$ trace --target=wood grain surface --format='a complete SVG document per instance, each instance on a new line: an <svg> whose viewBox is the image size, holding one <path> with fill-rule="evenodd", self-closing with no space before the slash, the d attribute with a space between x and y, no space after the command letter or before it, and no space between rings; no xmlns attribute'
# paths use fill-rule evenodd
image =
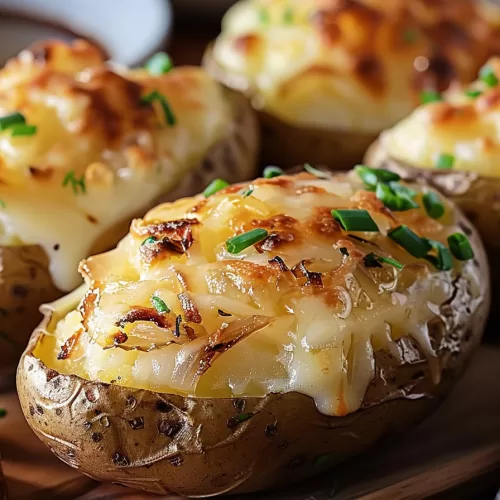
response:
<svg viewBox="0 0 500 500"><path fill-rule="evenodd" d="M480 498L480 493L500 485L500 346L482 346L476 354L465 376L450 397L438 411L418 427L389 441L384 441L371 453L342 465L323 475L292 487L288 490L224 498L243 500L345 500L357 498L368 500L387 500L418 499L448 491L454 491L453 495L446 498ZM160 497L140 493L117 486L99 484L62 463L33 435L20 411L15 392L0 395L0 406L7 409L8 414L0 423L0 451L3 457L4 471L11 500L49 499L54 500L102 500L106 499L141 500L160 498L179 500L177 495ZM472 481L475 487L468 487Z"/></svg>

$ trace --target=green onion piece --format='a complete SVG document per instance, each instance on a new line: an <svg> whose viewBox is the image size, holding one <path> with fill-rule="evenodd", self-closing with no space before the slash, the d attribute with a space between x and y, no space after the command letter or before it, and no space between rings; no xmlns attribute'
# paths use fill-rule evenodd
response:
<svg viewBox="0 0 500 500"><path fill-rule="evenodd" d="M453 261L451 253L447 247L438 241L426 239L426 240L432 247L437 253L437 256L431 255L425 256L425 259L431 263L437 269L441 271L447 271L453 268Z"/></svg>
<svg viewBox="0 0 500 500"><path fill-rule="evenodd" d="M4 201L0 199L0 208L6 208L6 205Z"/></svg>
<svg viewBox="0 0 500 500"><path fill-rule="evenodd" d="M342 247L338 250L340 250L341 254L345 256L349 256L349 252L347 248L346 247Z"/></svg>
<svg viewBox="0 0 500 500"><path fill-rule="evenodd" d="M7 414L7 410L3 408L0 408L0 418L4 418Z"/></svg>
<svg viewBox="0 0 500 500"><path fill-rule="evenodd" d="M394 192L398 195L401 196L405 196L411 198L415 197L418 194L417 191L407 186L403 185L398 182L389 182L389 185Z"/></svg>
<svg viewBox="0 0 500 500"><path fill-rule="evenodd" d="M0 131L2 131L14 125L19 124L23 124L27 123L25 118L21 113L15 112L16 113L9 114L2 117L0 117Z"/></svg>
<svg viewBox="0 0 500 500"><path fill-rule="evenodd" d="M372 168L362 165L356 165L354 169L361 179L366 185L370 187L375 188L378 182L386 182L397 181L401 178L399 175L390 171L383 169L378 169Z"/></svg>
<svg viewBox="0 0 500 500"><path fill-rule="evenodd" d="M378 258L379 262L385 263L390 265L394 267L399 270L402 270L404 267L404 265L400 262L394 259L386 257L383 257L379 256Z"/></svg>
<svg viewBox="0 0 500 500"><path fill-rule="evenodd" d="M478 97L482 94L482 91L476 90L466 90L465 93L466 96L472 98L472 99L476 99Z"/></svg>
<svg viewBox="0 0 500 500"><path fill-rule="evenodd" d="M328 173L318 169L312 166L308 163L304 163L304 168L306 171L319 178L326 179L330 178L330 176Z"/></svg>
<svg viewBox="0 0 500 500"><path fill-rule="evenodd" d="M62 186L65 187L69 184L71 184L74 194L78 194L79 189L83 195L86 191L86 186L84 177L83 173L80 178L76 178L74 170L70 170L65 176L63 180Z"/></svg>
<svg viewBox="0 0 500 500"><path fill-rule="evenodd" d="M253 193L254 189L254 186L252 185L251 184L248 188L241 193L244 199L245 198L249 196Z"/></svg>
<svg viewBox="0 0 500 500"><path fill-rule="evenodd" d="M33 125L23 124L16 124L9 127L12 132L12 137L29 136L30 136L34 135L37 131L37 126Z"/></svg>
<svg viewBox="0 0 500 500"><path fill-rule="evenodd" d="M365 267L382 267L382 263L388 264L394 267L399 270L402 270L404 266L403 264L396 260L391 258L379 256L373 253L370 253L364 256L364 263Z"/></svg>
<svg viewBox="0 0 500 500"><path fill-rule="evenodd" d="M264 168L263 173L263 177L267 179L273 178L279 176L284 175L284 171L280 168L276 166L268 166Z"/></svg>
<svg viewBox="0 0 500 500"><path fill-rule="evenodd" d="M217 178L219 179L214 179L205 189L203 192L204 197L206 198L229 186L229 183L222 179Z"/></svg>
<svg viewBox="0 0 500 500"><path fill-rule="evenodd" d="M149 245L154 243L158 240L155 237L151 236L147 238L141 243L141 246Z"/></svg>
<svg viewBox="0 0 500 500"><path fill-rule="evenodd" d="M443 153L439 155L439 156L436 163L436 168L441 169L449 169L453 168L455 162L455 158L454 156L450 154Z"/></svg>
<svg viewBox="0 0 500 500"><path fill-rule="evenodd" d="M289 6L284 10L283 15L283 22L286 24L291 24L293 21L294 13L292 7Z"/></svg>
<svg viewBox="0 0 500 500"><path fill-rule="evenodd" d="M149 73L156 76L168 73L173 67L173 63L169 55L164 52L159 52L155 54L146 62L145 67Z"/></svg>
<svg viewBox="0 0 500 500"><path fill-rule="evenodd" d="M442 217L445 212L445 208L438 194L432 191L428 191L423 195L422 200L426 211L429 216L434 219L438 219Z"/></svg>
<svg viewBox="0 0 500 500"><path fill-rule="evenodd" d="M141 101L144 103L150 104L155 101L159 102L162 108L165 117L166 123L170 126L174 126L176 123L176 118L166 98L159 92L156 90L142 97Z"/></svg>
<svg viewBox="0 0 500 500"><path fill-rule="evenodd" d="M499 81L493 69L493 68L488 65L485 65L480 71L479 76L480 80L490 87L494 87L498 85Z"/></svg>
<svg viewBox="0 0 500 500"><path fill-rule="evenodd" d="M368 211L360 209L338 209L331 212L333 217L341 226L344 230L349 231L374 232L379 232L379 229L375 222L372 218Z"/></svg>
<svg viewBox="0 0 500 500"><path fill-rule="evenodd" d="M229 253L233 254L237 254L249 247L265 239L268 235L268 231L260 228L257 228L231 238L226 241L226 247Z"/></svg>
<svg viewBox="0 0 500 500"><path fill-rule="evenodd" d="M405 225L402 225L388 232L388 237L390 238L407 251L411 255L417 258L421 258L425 257L432 247L428 241L423 238L421 238Z"/></svg>
<svg viewBox="0 0 500 500"><path fill-rule="evenodd" d="M379 183L376 188L376 195L379 200L388 208L394 211L404 211L416 208L419 206L412 198L401 194L401 195L396 194L391 188L391 187L385 184Z"/></svg>
<svg viewBox="0 0 500 500"><path fill-rule="evenodd" d="M151 302L158 313L169 313L170 309L163 300L159 297L155 295L154 294L151 298Z"/></svg>
<svg viewBox="0 0 500 500"><path fill-rule="evenodd" d="M434 102L438 102L443 101L443 97L442 96L438 91L432 90L425 90L420 93L420 101L422 104L426 104Z"/></svg>
<svg viewBox="0 0 500 500"><path fill-rule="evenodd" d="M470 243L467 237L461 233L456 232L448 237L448 242L451 252L455 258L462 261L466 261L471 259L474 257L474 253Z"/></svg>
<svg viewBox="0 0 500 500"><path fill-rule="evenodd" d="M259 19L262 24L268 24L270 21L270 17L268 9L264 8L261 8L259 12Z"/></svg>

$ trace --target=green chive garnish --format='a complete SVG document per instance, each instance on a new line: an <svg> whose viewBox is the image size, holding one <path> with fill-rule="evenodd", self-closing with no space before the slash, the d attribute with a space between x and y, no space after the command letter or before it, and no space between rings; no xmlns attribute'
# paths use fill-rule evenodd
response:
<svg viewBox="0 0 500 500"><path fill-rule="evenodd" d="M422 200L426 211L429 216L434 219L438 219L442 217L445 212L445 208L441 200L440 196L436 193L432 191L428 191L423 195Z"/></svg>
<svg viewBox="0 0 500 500"><path fill-rule="evenodd" d="M443 153L439 155L439 156L436 163L436 168L441 169L449 169L453 168L455 162L455 158L454 156L450 154Z"/></svg>
<svg viewBox="0 0 500 500"><path fill-rule="evenodd" d="M421 258L425 257L432 247L428 241L422 238L421 238L405 225L402 225L388 232L388 236L399 245L405 249L411 255L417 258Z"/></svg>
<svg viewBox="0 0 500 500"><path fill-rule="evenodd" d="M270 17L268 9L264 8L261 8L259 12L259 18L261 23L264 24L268 24L270 21Z"/></svg>
<svg viewBox="0 0 500 500"><path fill-rule="evenodd" d="M404 266L402 263L394 259L386 257L383 257L379 256L378 258L379 262L384 263L385 263L394 267L399 270L402 270Z"/></svg>
<svg viewBox="0 0 500 500"><path fill-rule="evenodd" d="M15 125L19 124L23 124L27 123L25 118L21 113L16 112L0 117L0 131L2 131Z"/></svg>
<svg viewBox="0 0 500 500"><path fill-rule="evenodd" d="M83 173L80 178L76 178L74 170L70 170L65 176L63 181L62 186L65 187L70 184L73 190L74 194L78 194L79 190L83 195L86 191L86 186L84 177Z"/></svg>
<svg viewBox="0 0 500 500"><path fill-rule="evenodd" d="M474 257L474 253L470 243L467 237L461 233L454 233L448 237L448 242L451 252L456 259L463 261L469 260Z"/></svg>
<svg viewBox="0 0 500 500"><path fill-rule="evenodd" d="M447 271L453 268L453 261L451 253L447 247L441 243L437 241L426 239L426 240L432 247L437 253L437 255L428 255L424 258L431 263L437 269L441 271Z"/></svg>
<svg viewBox="0 0 500 500"><path fill-rule="evenodd" d="M146 62L145 67L149 73L156 76L168 73L173 67L172 61L168 54L164 52L159 52L154 55Z"/></svg>
<svg viewBox="0 0 500 500"><path fill-rule="evenodd" d="M466 90L465 93L466 96L472 98L472 99L476 99L478 97L482 94L482 91L476 90Z"/></svg>
<svg viewBox="0 0 500 500"><path fill-rule="evenodd" d="M249 247L256 244L268 237L268 231L260 228L257 228L242 234L236 236L231 238L226 241L226 247L229 253L233 254L237 254Z"/></svg>
<svg viewBox="0 0 500 500"><path fill-rule="evenodd" d="M158 313L169 313L170 309L163 300L159 297L155 295L154 294L151 298L151 302Z"/></svg>
<svg viewBox="0 0 500 500"><path fill-rule="evenodd" d="M378 182L386 182L397 181L400 179L399 175L390 171L383 169L378 169L372 168L362 165L356 165L354 169L364 183L371 188L375 188Z"/></svg>
<svg viewBox="0 0 500 500"><path fill-rule="evenodd" d="M176 118L166 98L159 92L156 90L142 97L141 101L144 103L150 104L155 101L159 102L162 108L165 117L166 123L170 126L174 126L176 123Z"/></svg>
<svg viewBox="0 0 500 500"><path fill-rule="evenodd" d="M396 260L391 258L379 256L373 253L368 253L364 258L364 263L366 267L382 267L381 264L384 263L388 264L394 267L399 270L402 270L404 266L403 264Z"/></svg>
<svg viewBox="0 0 500 500"><path fill-rule="evenodd" d="M244 199L245 198L249 196L253 193L254 189L254 187L255 186L251 185L241 193Z"/></svg>
<svg viewBox="0 0 500 500"><path fill-rule="evenodd" d="M420 100L422 104L426 104L434 102L438 102L443 101L443 97L442 96L438 91L432 90L426 90L421 92L420 96Z"/></svg>
<svg viewBox="0 0 500 500"><path fill-rule="evenodd" d="M294 13L292 7L290 7L290 6L286 8L283 13L283 22L286 24L291 24L293 21L293 17Z"/></svg>
<svg viewBox="0 0 500 500"><path fill-rule="evenodd" d="M411 198L415 197L418 193L416 191L409 187L403 185L398 182L389 182L389 185L394 192L398 195L401 196L405 196Z"/></svg>
<svg viewBox="0 0 500 500"><path fill-rule="evenodd" d="M493 69L489 65L485 65L480 71L479 76L480 80L490 87L494 87L498 85L499 81Z"/></svg>
<svg viewBox="0 0 500 500"><path fill-rule="evenodd" d="M273 178L279 176L284 175L284 171L280 168L276 166L268 166L264 168L263 173L263 177L267 179Z"/></svg>
<svg viewBox="0 0 500 500"><path fill-rule="evenodd" d="M229 183L222 179L214 179L205 189L203 192L204 197L206 198L229 186Z"/></svg>
<svg viewBox="0 0 500 500"><path fill-rule="evenodd" d="M0 408L0 418L4 418L7 414L7 410L3 408Z"/></svg>
<svg viewBox="0 0 500 500"><path fill-rule="evenodd" d="M308 163L304 163L304 168L306 171L319 178L325 179L330 178L330 175L326 172L320 170L312 166Z"/></svg>
<svg viewBox="0 0 500 500"><path fill-rule="evenodd" d="M12 132L12 137L30 136L34 135L37 131L37 126L33 125L23 124L16 124L9 127Z"/></svg>
<svg viewBox="0 0 500 500"><path fill-rule="evenodd" d="M376 189L376 195L379 200L388 208L394 211L404 211L416 208L419 206L412 198L401 194L402 195L397 194L392 190L390 186L382 183L378 183Z"/></svg>
<svg viewBox="0 0 500 500"><path fill-rule="evenodd" d="M368 211L360 209L338 209L331 212L333 217L341 226L344 230L349 231L374 232L379 232L379 229L375 222L372 218Z"/></svg>
<svg viewBox="0 0 500 500"><path fill-rule="evenodd" d="M6 205L4 201L0 199L0 208L6 208Z"/></svg>
<svg viewBox="0 0 500 500"><path fill-rule="evenodd" d="M141 243L141 246L149 245L154 243L158 240L155 237L151 236L147 238Z"/></svg>

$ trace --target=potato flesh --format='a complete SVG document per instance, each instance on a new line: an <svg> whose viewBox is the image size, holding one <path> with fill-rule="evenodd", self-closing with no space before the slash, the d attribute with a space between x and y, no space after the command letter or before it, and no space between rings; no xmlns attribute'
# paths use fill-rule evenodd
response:
<svg viewBox="0 0 500 500"><path fill-rule="evenodd" d="M437 273L424 261L415 259L384 235L391 224L406 223L420 234L445 243L447 235L457 230L450 206L442 224L427 217L423 209L394 213L390 218L371 193L364 191L356 174L323 181L306 173L298 176L254 181L252 196L241 196L247 185L203 199L198 197L160 206L150 212L112 252L88 259L82 266L91 290L78 310L73 311L40 339L34 354L55 370L93 380L177 394L213 397L240 396L261 396L273 392L296 391L312 396L321 412L340 416L358 409L374 373L374 350L394 348L393 340L410 334L429 358L435 357L426 324L438 314L439 306L451 296L453 279L459 272L467 275L472 292L479 295L477 272L470 263L457 263L451 272ZM391 266L373 269L363 266L363 256L375 247L354 242L331 221L331 208L368 208L382 233L361 233L378 246L377 252L393 257L407 266L400 272ZM150 261L146 257L143 241L133 230L163 221L172 221L194 215L200 222L191 226L194 243L184 254L173 252ZM232 257L223 245L227 238L251 228L268 225L271 220L280 234L293 234L293 240L261 253L253 246ZM213 333L259 320L265 324L210 360L208 370L197 371ZM119 322L134 309L152 308L151 297L157 295L172 311L164 316L171 326L161 327L153 321L139 319L125 324ZM267 261L277 255L290 267L307 258L307 272L321 272L322 287L315 286ZM80 332L78 343L68 359L56 360L65 341ZM181 302L182 293L195 305L202 322L190 321ZM189 340L182 329L180 338L174 336L176 316L196 334ZM118 346L114 340L118 332L127 336ZM339 248L349 247L349 257L343 256ZM88 297L98 297L93 307Z"/></svg>

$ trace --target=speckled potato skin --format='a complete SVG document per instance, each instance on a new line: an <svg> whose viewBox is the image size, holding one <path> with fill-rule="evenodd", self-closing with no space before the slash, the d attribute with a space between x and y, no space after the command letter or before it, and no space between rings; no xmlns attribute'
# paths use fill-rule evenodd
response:
<svg viewBox="0 0 500 500"><path fill-rule="evenodd" d="M483 277L479 298L471 296L466 277L460 276L455 280L453 297L440 308L442 319L429 322L430 335L437 357L429 361L415 342L408 336L397 341L397 352L377 351L375 355L375 376L367 391L361 408L348 416L338 417L321 414L310 397L297 393L271 394L265 397L231 398L195 398L128 388L86 380L73 375L66 375L47 368L33 353L41 334L40 330L35 331L19 365L17 383L21 406L29 424L37 435L60 459L95 479L114 482L157 493L173 492L190 497L207 497L219 494L248 492L286 485L317 473L366 450L387 433L408 428L430 413L449 392L461 374L481 336L489 310L490 294L487 261L476 233L464 219L462 224L467 230L476 255L474 263ZM43 328L53 324L76 306L77 299L62 299L52 306L46 306Z"/></svg>
<svg viewBox="0 0 500 500"><path fill-rule="evenodd" d="M31 334L42 318L39 309L41 304L51 302L65 293L55 287L48 269L48 259L45 252L39 245L28 246L0 246L0 341L3 345L0 349L0 385L9 383L9 375L13 376L20 356L25 348ZM141 211L115 225L111 230L104 233L93 245L90 254L98 254L111 248L129 231L130 221L133 217L140 217L149 209L164 201L170 201L199 192L213 179L219 177L226 179L230 182L238 182L255 176L259 149L259 141L257 121L254 113L247 101L242 95L229 89L224 89L227 100L231 103L234 110L233 126L228 136L213 146L199 166L181 179L177 188L159 199L149 200ZM2 381L3 376L7 376L7 380Z"/></svg>
<svg viewBox="0 0 500 500"><path fill-rule="evenodd" d="M276 165L286 168L299 164L308 163L336 170L348 170L361 161L364 153L370 144L377 138L378 134L358 133L349 131L296 126L287 123L255 106L260 124L262 148L261 165ZM203 56L203 65L212 76L231 88L239 89L252 102L254 95L252 89L247 87L234 75L229 74L215 60L212 55L213 46L211 43Z"/></svg>

